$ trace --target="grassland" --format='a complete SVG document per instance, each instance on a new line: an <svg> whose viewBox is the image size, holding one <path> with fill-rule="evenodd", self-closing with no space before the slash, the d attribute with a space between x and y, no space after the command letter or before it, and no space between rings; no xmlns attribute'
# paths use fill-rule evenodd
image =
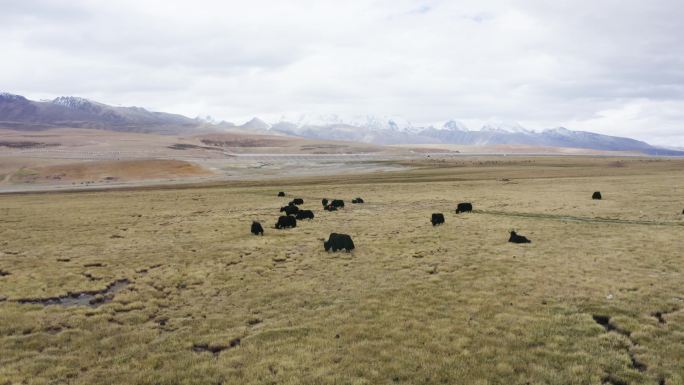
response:
<svg viewBox="0 0 684 385"><path fill-rule="evenodd" d="M0 384L631 384L684 384L684 162L675 160L592 158L466 158L452 161L424 160L407 162L414 170L391 173L101 192L0 195L0 319ZM101 290L121 278L131 281L108 302L96 307L24 304L17 300L57 297L73 292ZM273 230L280 206L299 196L317 217L290 230ZM323 252L322 241L331 231L351 234L358 248L351 254ZM320 210L320 198L345 198L346 209L331 213ZM506 243L511 228L533 241L525 246ZM460 201L472 201L477 212L457 215L452 210ZM267 233L261 238L249 234L250 221L260 219ZM447 223L434 228L428 223L432 212L444 212ZM595 189L604 193L602 202L589 199ZM364 197L365 205L348 204L356 196ZM276 198L279 190L287 191L287 198Z"/></svg>

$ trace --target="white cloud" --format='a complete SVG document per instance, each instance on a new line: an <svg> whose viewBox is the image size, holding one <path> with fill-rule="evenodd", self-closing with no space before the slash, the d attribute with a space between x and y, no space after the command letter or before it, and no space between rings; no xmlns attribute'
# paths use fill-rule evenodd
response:
<svg viewBox="0 0 684 385"><path fill-rule="evenodd" d="M228 1L198 0L191 2L151 0L90 1L84 0L0 0L3 37L0 41L0 89L36 98L75 94L113 104L136 105L193 116L208 115L237 122L255 116L277 120L281 115L318 114L401 116L415 123L431 123L453 119L468 121L518 121L533 128L563 125L571 128L638 137L655 143L684 145L678 110L684 98L684 22L684 3L676 0L539 2L535 1L360 0Z"/></svg>

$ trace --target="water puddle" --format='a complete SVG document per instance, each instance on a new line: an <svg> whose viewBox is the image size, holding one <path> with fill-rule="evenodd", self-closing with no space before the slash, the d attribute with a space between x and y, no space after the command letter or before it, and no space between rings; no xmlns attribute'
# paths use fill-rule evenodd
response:
<svg viewBox="0 0 684 385"><path fill-rule="evenodd" d="M70 293L64 296L39 299L22 299L15 301L24 304L38 304L46 306L50 305L75 306L82 306L97 307L113 300L115 294L123 289L131 283L128 279L121 279L109 284L104 290L86 291L82 292Z"/></svg>

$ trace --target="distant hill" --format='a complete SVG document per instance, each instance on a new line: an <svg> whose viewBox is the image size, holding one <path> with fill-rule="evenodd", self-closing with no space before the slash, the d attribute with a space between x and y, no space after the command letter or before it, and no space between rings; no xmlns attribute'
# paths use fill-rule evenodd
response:
<svg viewBox="0 0 684 385"><path fill-rule="evenodd" d="M312 119L302 117L296 122L282 121L274 124L270 124L256 117L241 125L202 119L194 119L180 115L150 111L140 107L116 107L77 97L67 96L48 101L32 101L22 96L0 92L0 128L19 130L38 130L63 127L100 129L125 132L173 134L192 134L202 132L215 132L238 131L249 133L271 134L297 136L310 139L348 141L380 145L405 144L450 144L476 146L517 145L574 148L609 151L624 151L639 152L649 155L684 156L684 150L656 147L637 140L582 131L575 131L560 127L537 131L526 129L518 124L508 125L486 125L477 130L471 130L461 123L451 120L438 127L430 126L425 127L417 126L398 118L366 116L356 120L346 121L335 115Z"/></svg>
<svg viewBox="0 0 684 385"><path fill-rule="evenodd" d="M684 156L684 151L653 146L645 142L629 138L612 136L583 131L575 131L562 127L547 129L539 131L528 130L518 125L501 126L485 125L479 130L470 130L461 123L454 121L448 121L438 128L432 126L426 127L417 127L406 123L402 126L392 119L383 123L378 118L367 118L365 122L345 123L336 118L332 123L321 122L298 124L287 122L280 122L271 126L269 130L289 135L326 140L350 140L383 145L402 144L450 144L480 146L505 145L521 145L574 148L610 151L635 151L650 155L677 156Z"/></svg>
<svg viewBox="0 0 684 385"><path fill-rule="evenodd" d="M22 96L5 93L0 93L0 127L21 130L37 130L62 127L104 129L108 130L128 132L182 133L202 127L207 122L197 119L193 119L180 115L149 111L140 107L115 107L82 98L69 96L59 97L51 101L32 101Z"/></svg>

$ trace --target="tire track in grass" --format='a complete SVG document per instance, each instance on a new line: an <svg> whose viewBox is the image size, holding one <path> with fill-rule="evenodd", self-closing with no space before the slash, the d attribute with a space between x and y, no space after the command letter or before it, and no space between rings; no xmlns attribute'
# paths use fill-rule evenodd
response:
<svg viewBox="0 0 684 385"><path fill-rule="evenodd" d="M667 226L680 227L684 227L684 222L667 222L657 221L635 220L629 220L605 218L600 218L584 217L564 215L545 214L535 213L513 212L508 212L492 210L473 210L472 213L489 215L530 218L545 219L576 222L597 223L619 224L636 225Z"/></svg>

